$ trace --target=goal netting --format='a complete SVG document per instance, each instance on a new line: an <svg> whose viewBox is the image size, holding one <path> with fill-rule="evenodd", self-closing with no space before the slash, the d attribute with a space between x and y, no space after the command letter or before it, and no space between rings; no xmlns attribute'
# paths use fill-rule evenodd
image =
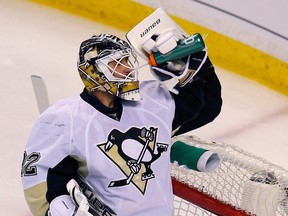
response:
<svg viewBox="0 0 288 216"><path fill-rule="evenodd" d="M235 216L246 215L269 216L288 216L288 171L261 158L254 155L235 146L218 142L203 140L197 137L181 135L173 138L173 142L180 140L185 143L200 148L210 150L218 154L220 158L220 164L217 169L212 172L200 172L189 169L173 164L171 173L174 193L174 204L175 208L174 215L187 216L206 216L210 215Z"/></svg>

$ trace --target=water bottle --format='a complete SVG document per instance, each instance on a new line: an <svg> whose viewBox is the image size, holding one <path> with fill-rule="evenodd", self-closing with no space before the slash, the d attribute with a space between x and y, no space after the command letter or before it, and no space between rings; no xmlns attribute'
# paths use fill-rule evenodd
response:
<svg viewBox="0 0 288 216"><path fill-rule="evenodd" d="M205 49L205 45L204 41L202 37L199 33L196 33L191 36L178 41L177 46L166 54L163 54L159 52L152 52L149 56L149 61L148 63L153 66L157 66L166 62L176 60L201 51Z"/></svg>

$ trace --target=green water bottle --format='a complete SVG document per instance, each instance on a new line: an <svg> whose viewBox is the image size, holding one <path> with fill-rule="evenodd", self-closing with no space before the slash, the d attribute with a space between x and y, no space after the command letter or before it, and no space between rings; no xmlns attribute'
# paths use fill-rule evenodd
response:
<svg viewBox="0 0 288 216"><path fill-rule="evenodd" d="M205 45L204 41L202 37L199 33L196 33L191 36L178 41L177 46L166 54L163 54L159 52L151 53L149 56L149 64L153 66L157 66L166 62L176 60L201 51L205 49Z"/></svg>

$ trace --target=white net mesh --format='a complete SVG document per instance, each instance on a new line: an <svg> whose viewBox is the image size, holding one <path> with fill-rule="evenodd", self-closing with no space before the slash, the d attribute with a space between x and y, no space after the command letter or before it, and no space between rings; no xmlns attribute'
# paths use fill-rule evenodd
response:
<svg viewBox="0 0 288 216"><path fill-rule="evenodd" d="M216 171L209 173L194 171L172 164L172 169L171 176L178 181L195 188L205 194L207 194L215 199L233 206L240 211L244 210L260 216L288 216L288 171L263 159L234 146L212 141L207 141L191 136L178 136L173 139L174 142L179 140L187 144L200 148L210 150L216 153L220 156L221 160L220 166ZM175 208L175 215L197 215L216 215L178 197L175 196L174 202ZM209 204L202 203L205 209ZM216 214L221 215L222 210Z"/></svg>

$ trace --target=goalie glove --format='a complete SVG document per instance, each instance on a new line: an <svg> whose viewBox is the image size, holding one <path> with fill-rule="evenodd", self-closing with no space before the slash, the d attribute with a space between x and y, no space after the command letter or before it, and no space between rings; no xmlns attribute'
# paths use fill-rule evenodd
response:
<svg viewBox="0 0 288 216"><path fill-rule="evenodd" d="M96 201L95 199L93 205L97 204L98 210L96 210L96 208L91 207L88 199L81 190L79 184L73 179L72 179L67 183L66 188L70 195L63 195L55 198L50 204L49 210L48 212L48 216L105 216L112 216L116 215L116 214L109 212L101 202L100 203L98 198ZM87 191L89 192L91 197L93 197L92 191Z"/></svg>
<svg viewBox="0 0 288 216"><path fill-rule="evenodd" d="M48 216L74 216L77 210L77 208L73 202L72 201L71 197L68 195L61 195L63 196L59 196L52 200L52 201L49 206L49 210L47 213Z"/></svg>
<svg viewBox="0 0 288 216"><path fill-rule="evenodd" d="M149 62L148 62L151 66L151 71L154 77L164 84L168 89L170 91L178 95L178 90L174 87L178 84L179 87L184 87L191 83L195 74L199 71L205 62L207 58L207 51L203 40L200 34L195 34L189 37L181 38L181 36L176 34L171 30L166 32L159 35L154 35L147 39L142 45L143 49L149 54Z"/></svg>
<svg viewBox="0 0 288 216"><path fill-rule="evenodd" d="M156 79L166 86L169 91L175 94L178 94L179 92L176 87L177 86L181 87L182 88L189 85L193 80L194 76L198 73L206 61L208 56L206 50L197 53L174 61L168 61L167 63L160 65L156 67L151 66L151 72Z"/></svg>
<svg viewBox="0 0 288 216"><path fill-rule="evenodd" d="M74 179L70 180L67 185L67 189L69 192L75 204L79 206L80 213L81 213L81 211L85 213L87 212L93 215L94 216L115 216L117 215L101 198L93 189L91 185L79 174L78 174L75 180ZM87 202L88 204L88 211L87 208Z"/></svg>
<svg viewBox="0 0 288 216"><path fill-rule="evenodd" d="M59 196L52 200L49 207L48 216L96 216L94 215L98 216L98 214L91 214L89 211L90 207L88 201L86 197L80 190L78 183L73 179L71 179L67 184L67 189L70 195L63 195Z"/></svg>
<svg viewBox="0 0 288 216"><path fill-rule="evenodd" d="M89 212L90 206L89 208L89 203L87 198L82 192L78 183L73 179L71 179L67 184L66 186L71 198L73 202L78 208L77 209L77 213L76 211L75 216L94 216Z"/></svg>

